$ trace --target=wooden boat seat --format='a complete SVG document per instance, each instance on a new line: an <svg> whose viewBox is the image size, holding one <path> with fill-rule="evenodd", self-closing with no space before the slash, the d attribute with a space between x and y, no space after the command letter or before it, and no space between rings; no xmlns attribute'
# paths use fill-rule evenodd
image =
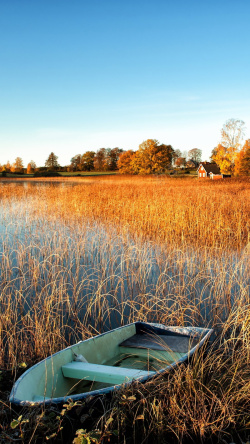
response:
<svg viewBox="0 0 250 444"><path fill-rule="evenodd" d="M155 350L165 351L169 351L181 353L186 353L197 344L198 344L199 340L188 336L180 336L144 334L135 334L135 335L127 339L118 345L122 347L141 348Z"/></svg>
<svg viewBox="0 0 250 444"><path fill-rule="evenodd" d="M149 371L145 371L137 369L133 369L118 367L104 365L73 361L73 362L67 364L62 366L62 372L64 376L68 378L83 379L87 380L100 382L114 384L119 384L151 374L153 374L156 372Z"/></svg>

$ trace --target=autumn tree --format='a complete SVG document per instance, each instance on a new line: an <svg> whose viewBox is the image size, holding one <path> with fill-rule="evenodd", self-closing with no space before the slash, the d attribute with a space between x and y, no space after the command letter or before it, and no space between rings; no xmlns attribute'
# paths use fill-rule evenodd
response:
<svg viewBox="0 0 250 444"><path fill-rule="evenodd" d="M71 171L77 171L81 170L81 156L82 155L79 154L75 155L75 156L71 158L71 162L70 167Z"/></svg>
<svg viewBox="0 0 250 444"><path fill-rule="evenodd" d="M123 150L117 147L115 148L103 148L99 149L95 155L94 162L94 166L95 170L101 171L116 170L117 168L117 163L120 155L123 151Z"/></svg>
<svg viewBox="0 0 250 444"><path fill-rule="evenodd" d="M3 165L2 169L3 170L1 171L6 173L11 171L11 165L9 161L7 161L7 163Z"/></svg>
<svg viewBox="0 0 250 444"><path fill-rule="evenodd" d="M86 151L81 157L81 167L83 171L90 171L94 170L94 169L95 151Z"/></svg>
<svg viewBox="0 0 250 444"><path fill-rule="evenodd" d="M124 174L133 174L134 172L132 164L132 160L134 155L135 154L133 150L129 150L124 152L119 156L119 158L117 164L118 170L119 168L119 173Z"/></svg>
<svg viewBox="0 0 250 444"><path fill-rule="evenodd" d="M211 160L215 162L219 166L222 173L226 174L230 174L234 172L235 160L240 147L241 147L241 141L244 135L244 122L241 120L233 119L229 119L223 126L221 133L221 143L219 143L217 147L213 149L211 156Z"/></svg>
<svg viewBox="0 0 250 444"><path fill-rule="evenodd" d="M36 163L32 160L28 163L27 168L27 174L32 174L34 173L36 168L37 168Z"/></svg>
<svg viewBox="0 0 250 444"><path fill-rule="evenodd" d="M17 157L11 167L11 172L17 173L21 173L23 172L23 168L24 168L22 159L19 157Z"/></svg>
<svg viewBox="0 0 250 444"><path fill-rule="evenodd" d="M173 153L174 151L171 145L160 144L160 146L158 141L154 139L148 139L139 145L139 150L135 154L132 159L131 164L133 168L135 174L145 174L160 173L164 171L171 165Z"/></svg>
<svg viewBox="0 0 250 444"><path fill-rule="evenodd" d="M219 167L221 171L221 173L226 174L230 174L233 172L234 164L231 154L230 149L227 149L224 145L220 144L218 144L216 148L213 149L211 157L212 162L215 162Z"/></svg>
<svg viewBox="0 0 250 444"><path fill-rule="evenodd" d="M117 147L112 149L108 148L106 151L106 161L108 169L112 171L117 169L117 163L120 156L123 151L123 149Z"/></svg>
<svg viewBox="0 0 250 444"><path fill-rule="evenodd" d="M188 159L193 161L197 163L199 163L201 162L202 154L202 150L197 148L194 148L188 151Z"/></svg>
<svg viewBox="0 0 250 444"><path fill-rule="evenodd" d="M179 149L175 149L177 150L174 150L172 158L173 160L173 166L178 167L185 167L187 160L188 156L188 152L186 151L180 151Z"/></svg>
<svg viewBox="0 0 250 444"><path fill-rule="evenodd" d="M186 158L184 157L177 157L179 158L175 159L175 166L178 167L185 167L186 163Z"/></svg>
<svg viewBox="0 0 250 444"><path fill-rule="evenodd" d="M242 139L243 139L244 135L245 127L244 129L245 122L241 120L234 119L230 119L226 121L226 122L223 126L221 132L221 144L228 149L233 147L236 151L240 148Z"/></svg>
<svg viewBox="0 0 250 444"><path fill-rule="evenodd" d="M175 149L177 150L174 150L172 157L172 162L174 166L177 158L182 156L182 154L180 150L179 149Z"/></svg>
<svg viewBox="0 0 250 444"><path fill-rule="evenodd" d="M59 167L58 160L58 156L56 156L52 151L45 163L45 165L48 169L52 171L58 169Z"/></svg>
<svg viewBox="0 0 250 444"><path fill-rule="evenodd" d="M244 145L242 149L237 153L235 161L235 175L250 175L250 139L249 139L247 140L246 140Z"/></svg>
<svg viewBox="0 0 250 444"><path fill-rule="evenodd" d="M104 171L107 169L106 158L106 149L104 148L100 148L96 153L94 161L94 169L98 171Z"/></svg>
<svg viewBox="0 0 250 444"><path fill-rule="evenodd" d="M215 163L214 159L217 153L217 146L213 148L211 152L210 159L210 161Z"/></svg>

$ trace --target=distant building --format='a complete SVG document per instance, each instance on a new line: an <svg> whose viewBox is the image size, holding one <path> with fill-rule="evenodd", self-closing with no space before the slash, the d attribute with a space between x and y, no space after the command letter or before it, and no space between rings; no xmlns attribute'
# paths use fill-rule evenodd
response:
<svg viewBox="0 0 250 444"><path fill-rule="evenodd" d="M201 162L199 165L197 172L198 172L198 178L210 178L214 180L217 179L222 179L223 177L223 175L220 171L220 169L218 165L214 163L205 162Z"/></svg>
<svg viewBox="0 0 250 444"><path fill-rule="evenodd" d="M215 174L211 172L209 174L210 179L214 180L221 179L225 176L222 174Z"/></svg>

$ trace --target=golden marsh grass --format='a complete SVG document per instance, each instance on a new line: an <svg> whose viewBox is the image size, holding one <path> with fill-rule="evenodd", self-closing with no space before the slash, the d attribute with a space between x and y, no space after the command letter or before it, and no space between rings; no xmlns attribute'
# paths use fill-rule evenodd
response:
<svg viewBox="0 0 250 444"><path fill-rule="evenodd" d="M167 324L209 326L215 328L215 342L212 348L196 357L192 366L178 369L173 375L150 383L144 387L132 388L117 395L96 425L109 439L114 429L118 430L120 442L147 442L151 439L160 442L168 442L166 436L179 442L191 436L201 443L209 437L223 437L235 431L246 431L250 428L249 399L250 377L250 319L249 315L250 251L249 235L250 221L250 180L201 181L194 179L109 177L101 178L64 179L62 184L57 181L0 182L0 270L1 274L0 293L0 354L1 368L12 369L14 373L22 361L29 365L66 346L108 328L138 320L153 321Z"/></svg>

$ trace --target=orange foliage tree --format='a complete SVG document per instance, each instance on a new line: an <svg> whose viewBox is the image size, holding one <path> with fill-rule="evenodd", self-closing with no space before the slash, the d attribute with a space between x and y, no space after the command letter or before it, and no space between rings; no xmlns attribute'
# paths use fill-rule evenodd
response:
<svg viewBox="0 0 250 444"><path fill-rule="evenodd" d="M23 162L21 158L19 157L17 157L11 167L11 172L20 173L24 172L23 171Z"/></svg>
<svg viewBox="0 0 250 444"><path fill-rule="evenodd" d="M212 151L211 160L215 162L220 168L221 172L226 174L234 172L235 161L240 147L241 147L241 141L244 135L244 122L240 120L234 119L229 119L223 126L221 132L221 143Z"/></svg>
<svg viewBox="0 0 250 444"><path fill-rule="evenodd" d="M3 165L2 170L2 172L10 172L11 170L11 165L9 161L7 161L7 163Z"/></svg>
<svg viewBox="0 0 250 444"><path fill-rule="evenodd" d="M177 158L176 158L175 162L175 166L178 167L184 167L186 164L186 158L184 157L179 157Z"/></svg>
<svg viewBox="0 0 250 444"><path fill-rule="evenodd" d="M35 171L36 167L36 163L32 160L28 163L27 168L27 174L33 174Z"/></svg>
<svg viewBox="0 0 250 444"><path fill-rule="evenodd" d="M145 174L160 173L165 171L171 164L173 156L174 151L171 145L160 144L160 146L158 141L154 139L148 139L139 145L139 150L136 152L131 161L131 164L134 174Z"/></svg>
<svg viewBox="0 0 250 444"><path fill-rule="evenodd" d="M134 172L132 164L132 160L135 153L133 150L130 150L123 152L120 156L117 163L117 166L119 170L119 173L124 174L134 174Z"/></svg>
<svg viewBox="0 0 250 444"><path fill-rule="evenodd" d="M238 153L235 160L235 175L250 175L250 139L249 139L247 140L246 140L244 145L243 147Z"/></svg>
<svg viewBox="0 0 250 444"><path fill-rule="evenodd" d="M216 148L213 149L211 157L211 160L215 162L220 168L221 172L225 174L229 174L232 173L234 164L233 164L232 153L233 155L235 154L230 152L230 149L226 148L223 144L218 144Z"/></svg>

